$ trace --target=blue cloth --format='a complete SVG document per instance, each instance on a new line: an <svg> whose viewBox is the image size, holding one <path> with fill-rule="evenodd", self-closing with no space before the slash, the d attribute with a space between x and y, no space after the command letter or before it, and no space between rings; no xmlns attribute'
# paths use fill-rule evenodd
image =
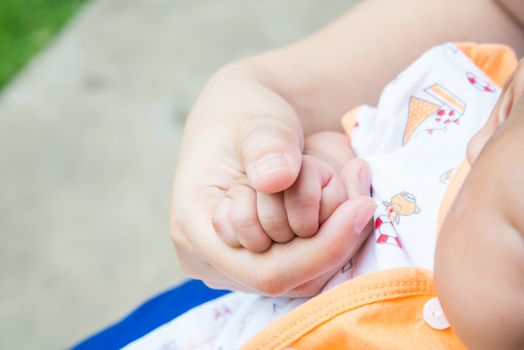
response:
<svg viewBox="0 0 524 350"><path fill-rule="evenodd" d="M112 349L119 349L138 339L189 310L194 307L229 293L229 291L222 291L210 289L200 281L190 280L147 301L119 322L86 339L72 348L73 350Z"/></svg>

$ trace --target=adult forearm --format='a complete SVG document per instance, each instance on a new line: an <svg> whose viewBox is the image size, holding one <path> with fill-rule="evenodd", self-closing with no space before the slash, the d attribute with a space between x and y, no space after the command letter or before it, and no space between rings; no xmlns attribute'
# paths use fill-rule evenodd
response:
<svg viewBox="0 0 524 350"><path fill-rule="evenodd" d="M383 0L364 1L338 20L320 31L294 44L246 59L240 63L249 69L265 84L285 98L294 108L301 118L306 135L318 131L339 128L339 118L346 110L363 103L375 103L383 86L419 55L431 46L448 41L455 42L462 41L497 42L511 45L520 56L524 53L524 31L511 15L496 2L491 0L405 0L401 1Z"/></svg>

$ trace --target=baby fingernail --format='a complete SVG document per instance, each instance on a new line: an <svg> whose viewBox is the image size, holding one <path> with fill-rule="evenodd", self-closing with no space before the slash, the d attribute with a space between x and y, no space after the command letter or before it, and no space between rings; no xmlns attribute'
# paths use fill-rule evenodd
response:
<svg viewBox="0 0 524 350"><path fill-rule="evenodd" d="M353 227L355 231L355 233L360 234L364 229L370 220L373 216L376 210L376 205L368 205L361 207L354 220Z"/></svg>
<svg viewBox="0 0 524 350"><path fill-rule="evenodd" d="M247 172L251 182L253 185L256 181L257 177L265 176L275 171L285 168L289 168L290 166L287 156L283 153L272 153L264 156L255 162L248 166Z"/></svg>

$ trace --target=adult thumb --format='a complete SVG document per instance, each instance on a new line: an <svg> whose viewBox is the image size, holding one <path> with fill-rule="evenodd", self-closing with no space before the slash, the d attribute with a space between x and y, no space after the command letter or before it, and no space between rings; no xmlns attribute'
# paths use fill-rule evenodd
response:
<svg viewBox="0 0 524 350"><path fill-rule="evenodd" d="M323 285L330 276L324 275L328 272L343 266L356 252L367 238L371 230L363 229L368 225L377 207L373 199L366 196L358 196L341 204L324 224L320 228L315 236L308 238L297 237L288 243L280 245L274 245L266 254L266 260L257 268L258 289L269 295L282 295L306 283L320 278Z"/></svg>
<svg viewBox="0 0 524 350"><path fill-rule="evenodd" d="M239 144L242 163L247 174L251 185L255 190L267 193L273 193L283 191L292 185L297 177L301 166L303 142L303 133L302 128L298 120L289 120L279 117L255 117L245 122L241 129Z"/></svg>

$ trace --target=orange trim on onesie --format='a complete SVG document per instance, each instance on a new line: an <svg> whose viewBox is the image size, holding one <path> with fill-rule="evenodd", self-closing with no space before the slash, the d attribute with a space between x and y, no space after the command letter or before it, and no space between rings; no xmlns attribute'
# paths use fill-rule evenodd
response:
<svg viewBox="0 0 524 350"><path fill-rule="evenodd" d="M439 233L444 221L462 186L471 168L466 158L464 159L458 168L454 172L451 178L447 187L440 205L438 216L437 218L436 235Z"/></svg>
<svg viewBox="0 0 524 350"><path fill-rule="evenodd" d="M274 350L290 348L298 350L307 349L357 349L361 350L374 349L413 349L421 346L425 349L466 349L450 328L443 330L435 330L425 323L422 311L426 302L436 295L431 271L418 268L401 268L381 271L353 279L317 296L270 325L263 331L249 341L242 349L247 350Z"/></svg>
<svg viewBox="0 0 524 350"><path fill-rule="evenodd" d="M499 44L478 44L470 42L455 43L455 45L498 86L502 87L505 80L509 75L511 75L518 65L518 60L514 51L510 47Z"/></svg>

